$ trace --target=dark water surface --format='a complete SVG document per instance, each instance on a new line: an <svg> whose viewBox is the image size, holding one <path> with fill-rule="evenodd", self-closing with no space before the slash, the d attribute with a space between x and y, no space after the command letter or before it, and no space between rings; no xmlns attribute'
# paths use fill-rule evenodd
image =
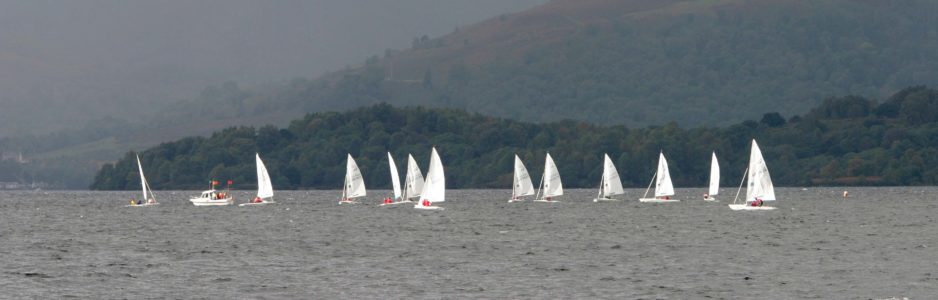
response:
<svg viewBox="0 0 938 300"><path fill-rule="evenodd" d="M925 299L938 296L938 257L937 188L850 188L851 199L841 199L842 188L779 189L776 212L733 212L726 206L737 190L724 188L720 204L699 201L703 189L678 189L679 204L643 204L636 201L644 190L628 190L623 202L591 203L596 190L569 190L560 203L506 203L510 190L448 190L445 211L418 211L407 205L391 208L376 206L387 191L371 191L366 205L338 206L336 191L278 192L276 205L261 207L193 207L186 199L198 192L156 192L161 206L142 208L123 207L135 192L0 192L0 295L4 298L595 298L661 298L678 299L729 298L870 299L897 297ZM248 191L235 193L239 204L252 195Z"/></svg>

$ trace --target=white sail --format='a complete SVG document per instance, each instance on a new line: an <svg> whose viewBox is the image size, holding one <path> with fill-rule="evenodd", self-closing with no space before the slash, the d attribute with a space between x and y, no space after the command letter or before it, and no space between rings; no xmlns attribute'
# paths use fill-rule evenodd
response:
<svg viewBox="0 0 938 300"><path fill-rule="evenodd" d="M424 185L424 180L423 175L418 165L412 155L408 154L407 173L405 177L405 187L404 191L405 195L405 199L408 199L420 196Z"/></svg>
<svg viewBox="0 0 938 300"><path fill-rule="evenodd" d="M558 170L552 158L549 153L546 155L543 187L544 193L544 197L554 197L563 195L563 189L560 175Z"/></svg>
<svg viewBox="0 0 938 300"><path fill-rule="evenodd" d="M259 156L259 154L256 154L256 169L258 184L258 190L257 197L264 199L272 197L274 196L271 180L265 165Z"/></svg>
<svg viewBox="0 0 938 300"><path fill-rule="evenodd" d="M421 199L427 200L430 202L445 202L445 176L441 160L435 148L432 148L431 157L426 179L421 194ZM417 207L421 204L418 202Z"/></svg>
<svg viewBox="0 0 938 300"><path fill-rule="evenodd" d="M366 190L364 181L360 170L355 161L350 154L348 154L347 163L347 170L345 182L345 191L344 198L354 198L366 196Z"/></svg>
<svg viewBox="0 0 938 300"><path fill-rule="evenodd" d="M659 160L657 172L655 195L656 197L671 196L675 194L674 189L669 172L668 165L663 153L659 153Z"/></svg>
<svg viewBox="0 0 938 300"><path fill-rule="evenodd" d="M533 195L535 192L532 181L526 168L523 163L517 155L515 155L514 173L513 188L513 192L512 199L519 197Z"/></svg>
<svg viewBox="0 0 938 300"><path fill-rule="evenodd" d="M775 200L774 187L771 180L770 175L760 149L755 141L753 139L748 172L748 184L746 192L746 201L754 201L757 197L764 201L771 201Z"/></svg>
<svg viewBox="0 0 938 300"><path fill-rule="evenodd" d="M604 154L604 167L602 181L602 197L606 197L623 194L624 192L619 175L615 166L615 165L609 157L608 154Z"/></svg>
<svg viewBox="0 0 938 300"><path fill-rule="evenodd" d="M150 199L150 197L148 197L148 193L152 195L152 189L151 191L142 169L142 165L139 158L138 154L136 158L137 159L139 174L141 182L142 190L142 197L143 195L142 201L146 202L146 201Z"/></svg>
<svg viewBox="0 0 938 300"><path fill-rule="evenodd" d="M401 193L401 189L399 175L398 170L395 163L393 158L390 152L388 152L389 167L390 169L392 185L394 196L395 199L399 199L402 197Z"/></svg>
<svg viewBox="0 0 938 300"><path fill-rule="evenodd" d="M718 162L714 152L713 151L711 164L710 177L709 188L708 195L713 196L718 195L719 188L720 174L720 170Z"/></svg>

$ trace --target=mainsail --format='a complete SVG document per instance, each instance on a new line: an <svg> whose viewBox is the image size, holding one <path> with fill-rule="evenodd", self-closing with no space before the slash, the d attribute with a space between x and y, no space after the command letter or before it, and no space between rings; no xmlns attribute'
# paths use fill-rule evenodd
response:
<svg viewBox="0 0 938 300"><path fill-rule="evenodd" d="M675 194L674 189L669 172L668 165L663 153L659 153L659 159L657 173L655 195L656 197L671 196Z"/></svg>
<svg viewBox="0 0 938 300"><path fill-rule="evenodd" d="M513 188L513 192L512 199L523 196L533 195L535 192L531 179L527 170L523 163L517 155L515 155L514 172Z"/></svg>
<svg viewBox="0 0 938 300"><path fill-rule="evenodd" d="M392 186L395 199L399 199L402 197L401 193L401 189L399 175L398 170L395 163L393 158L390 152L388 152L388 157L389 165L391 176Z"/></svg>
<svg viewBox="0 0 938 300"><path fill-rule="evenodd" d="M774 187L766 164L759 147L755 140L753 140L748 171L748 184L746 192L746 202L753 201L758 198L764 201L772 201L776 200L774 192Z"/></svg>
<svg viewBox="0 0 938 300"><path fill-rule="evenodd" d="M715 152L713 152L711 165L710 176L709 188L708 195L713 196L718 195L719 189L720 173L720 169Z"/></svg>
<svg viewBox="0 0 938 300"><path fill-rule="evenodd" d="M421 194L421 199L427 200L430 202L445 202L445 176L441 160L435 148L432 148L430 163L427 174L426 181L424 184Z"/></svg>
<svg viewBox="0 0 938 300"><path fill-rule="evenodd" d="M139 157L139 155L136 156L136 157L138 165L139 174L141 182L142 190L142 197L143 195L142 201L147 201L151 198L149 197L153 197L155 198L152 194L152 190L151 190L145 177Z"/></svg>
<svg viewBox="0 0 938 300"><path fill-rule="evenodd" d="M350 154L348 154L347 163L347 171L345 181L344 196L343 200L348 199L366 196L366 191L364 181L360 170L355 161Z"/></svg>
<svg viewBox="0 0 938 300"><path fill-rule="evenodd" d="M602 185L601 189L602 193L601 197L606 197L623 194L624 192L619 175L615 166L615 165L609 157L608 154L604 154L604 167L602 179Z"/></svg>
<svg viewBox="0 0 938 300"><path fill-rule="evenodd" d="M408 154L407 175L406 173L405 180L404 199L408 199L420 196L424 185L424 179L420 169L418 165L412 155Z"/></svg>
<svg viewBox="0 0 938 300"><path fill-rule="evenodd" d="M271 180L265 165L259 156L259 154L256 154L256 169L258 184L258 192L257 197L263 199L273 197L274 194L272 185Z"/></svg>
<svg viewBox="0 0 938 300"><path fill-rule="evenodd" d="M545 165L544 182L543 186L544 192L544 197L554 197L563 195L563 189L560 175L558 170L552 158L549 153L546 156Z"/></svg>

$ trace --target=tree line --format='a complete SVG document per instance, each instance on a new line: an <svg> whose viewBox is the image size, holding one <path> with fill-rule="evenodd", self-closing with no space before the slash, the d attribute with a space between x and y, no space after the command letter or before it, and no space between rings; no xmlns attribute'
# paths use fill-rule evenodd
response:
<svg viewBox="0 0 938 300"><path fill-rule="evenodd" d="M750 120L726 127L681 128L674 123L638 129L624 126L603 126L568 120L539 124L496 118L459 110L416 107L396 108L384 103L344 112L315 113L293 122L287 127L232 127L206 137L193 137L163 144L139 153L152 187L158 189L194 189L206 186L209 180L233 180L236 188L255 188L254 154L259 153L264 160L276 189L340 189L344 178L346 153L355 157L369 188L390 188L390 181L386 151L392 152L398 166L404 166L407 154L413 154L425 173L431 145L437 147L445 164L448 188L507 188L511 185L514 154L520 155L535 180L543 171L544 156L549 151L555 159L566 187L597 187L602 170L602 155L607 152L618 167L624 186L645 188L654 173L659 150L668 158L674 182L677 187L705 186L709 175L710 153L715 151L722 165L722 186L737 186L747 163L750 139L759 140L776 186L840 185L938 185L938 91L924 87L911 87L897 93L880 104L874 100L853 96L828 98L806 115L785 118L778 113L767 113L759 120ZM128 153L116 163L104 165L95 177L92 189L119 190L140 188L134 153Z"/></svg>

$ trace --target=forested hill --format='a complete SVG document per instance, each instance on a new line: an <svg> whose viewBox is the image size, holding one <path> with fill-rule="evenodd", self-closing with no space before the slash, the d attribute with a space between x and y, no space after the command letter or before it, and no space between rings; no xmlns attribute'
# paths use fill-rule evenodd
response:
<svg viewBox="0 0 938 300"><path fill-rule="evenodd" d="M386 150L393 154L399 166L404 166L407 153L412 153L425 171L431 146L436 146L444 162L448 188L510 188L514 153L519 154L535 179L539 178L547 150L554 157L567 187L595 187L600 179L602 154L607 152L618 166L624 186L645 187L653 175L658 151L662 150L668 159L676 187L704 186L707 181L711 150L721 159L723 186L737 186L748 158L749 142L754 137L760 143L775 183L780 186L823 185L938 185L938 91L918 86L901 91L881 103L860 97L827 98L807 115L785 118L777 113L764 114L759 121L747 121L727 127L708 127L684 129L674 124L643 129L632 129L621 126L606 127L571 121L537 124L502 119L446 109L396 108L383 104L341 113L316 113L296 121L284 129L239 127L220 131L208 138L195 137L164 144L142 152L140 156L152 186L157 189L191 189L203 187L209 179L234 180L236 188L253 188L255 184L254 152L261 153L277 189L313 188L340 189L343 182L347 152L356 158L369 188L390 188ZM105 165L96 176L92 189L139 189L134 153L129 153L117 163Z"/></svg>
<svg viewBox="0 0 938 300"><path fill-rule="evenodd" d="M88 185L92 173L130 149L138 149L192 135L206 135L230 126L283 125L308 113L349 110L385 103L398 107L416 106L455 109L526 122L553 122L568 119L602 125L663 126L672 122L684 128L704 126L725 127L775 110L785 116L805 114L827 97L849 95L881 100L910 85L938 86L938 0L719 0L697 1L669 0L555 0L526 11L501 15L479 23L454 29L449 35L414 37L408 49L389 49L361 62L316 78L257 85L229 82L205 89L196 98L175 102L159 112L132 116L139 124L121 119L120 113L85 126L70 121L71 129L46 136L0 139L0 153L23 153L29 162L12 168L0 168L0 177L21 182L47 181L58 187L78 188Z"/></svg>
<svg viewBox="0 0 938 300"><path fill-rule="evenodd" d="M370 59L361 67L354 67L308 86L305 95L287 106L319 111L352 108L384 102L397 106L426 106L455 108L524 121L549 122L568 118L599 124L623 124L634 128L676 122L681 126L728 125L761 116L763 112L779 110L784 115L803 114L824 98L846 94L882 99L903 88L918 85L938 86L938 1L922 0L883 1L831 0L802 1L780 0L725 0L703 1L656 0L556 0L527 11L502 15L437 38L423 36L412 41L412 48L400 51L391 50Z"/></svg>

